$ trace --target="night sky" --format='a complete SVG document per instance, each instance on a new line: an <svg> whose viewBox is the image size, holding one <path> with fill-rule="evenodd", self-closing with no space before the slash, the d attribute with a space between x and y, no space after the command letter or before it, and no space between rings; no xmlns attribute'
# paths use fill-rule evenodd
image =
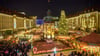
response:
<svg viewBox="0 0 100 56"><path fill-rule="evenodd" d="M38 18L42 18L42 17L46 16L46 13L48 9L48 7L51 9L51 12L53 16L60 16L60 12L62 9L66 11L66 15L72 14L77 12L82 11L86 8L94 6L100 6L100 1L98 0L51 0L51 2L50 2L48 6L48 1L49 0L0 0L0 6L2 6L6 8L8 8L14 10L23 12L24 11L27 15L32 16L38 16Z"/></svg>

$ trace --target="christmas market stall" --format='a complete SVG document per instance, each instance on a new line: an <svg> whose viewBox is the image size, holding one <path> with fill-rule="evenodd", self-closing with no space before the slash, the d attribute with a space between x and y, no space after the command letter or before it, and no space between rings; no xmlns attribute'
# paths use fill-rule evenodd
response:
<svg viewBox="0 0 100 56"><path fill-rule="evenodd" d="M89 51L91 53L99 53L100 51L100 34L92 33L91 34L81 38L77 39L76 42L77 45L75 46L79 46L76 48L78 48L85 51Z"/></svg>

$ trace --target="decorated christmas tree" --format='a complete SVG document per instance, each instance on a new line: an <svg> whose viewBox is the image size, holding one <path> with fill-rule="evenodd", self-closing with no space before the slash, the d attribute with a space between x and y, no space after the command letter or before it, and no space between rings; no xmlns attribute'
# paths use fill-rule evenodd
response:
<svg viewBox="0 0 100 56"><path fill-rule="evenodd" d="M59 34L62 35L67 35L68 33L68 24L64 10L63 11L62 9L61 14L58 24Z"/></svg>

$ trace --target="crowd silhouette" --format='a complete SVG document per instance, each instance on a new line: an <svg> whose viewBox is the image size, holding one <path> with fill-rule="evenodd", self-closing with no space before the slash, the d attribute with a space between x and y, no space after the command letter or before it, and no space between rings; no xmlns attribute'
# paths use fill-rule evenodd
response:
<svg viewBox="0 0 100 56"><path fill-rule="evenodd" d="M26 43L20 42L17 44L12 44L12 45L9 43L8 43L5 45L1 45L0 48L0 56L29 56L27 54L31 48L31 43Z"/></svg>
<svg viewBox="0 0 100 56"><path fill-rule="evenodd" d="M96 56L93 54L88 53L90 52L81 51L73 51L67 56Z"/></svg>

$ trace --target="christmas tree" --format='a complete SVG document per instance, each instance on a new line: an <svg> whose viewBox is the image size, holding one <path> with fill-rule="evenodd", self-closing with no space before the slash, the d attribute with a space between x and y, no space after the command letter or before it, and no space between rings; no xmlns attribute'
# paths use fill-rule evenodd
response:
<svg viewBox="0 0 100 56"><path fill-rule="evenodd" d="M61 14L58 24L59 34L62 35L67 35L68 33L68 24L64 10L63 11L62 9Z"/></svg>

